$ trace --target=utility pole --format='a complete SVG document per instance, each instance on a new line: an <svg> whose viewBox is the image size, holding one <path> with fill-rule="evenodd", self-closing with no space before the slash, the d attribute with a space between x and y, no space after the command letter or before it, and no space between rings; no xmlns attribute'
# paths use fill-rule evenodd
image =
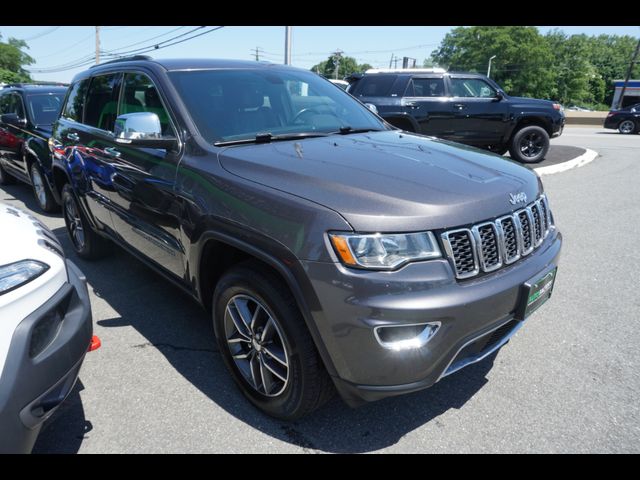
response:
<svg viewBox="0 0 640 480"><path fill-rule="evenodd" d="M633 56L629 66L620 96L618 100L617 109L621 109L623 101L625 92L632 72L633 66L636 62L636 60L640 51L640 39L637 45Z"/></svg>
<svg viewBox="0 0 640 480"><path fill-rule="evenodd" d="M333 51L335 69L334 71L335 75L335 79L338 79L340 61L342 53L344 52L339 49L337 49L334 53Z"/></svg>
<svg viewBox="0 0 640 480"><path fill-rule="evenodd" d="M492 60L497 57L497 55L493 55L489 60L487 73L487 77L490 78L491 66Z"/></svg>
<svg viewBox="0 0 640 480"><path fill-rule="evenodd" d="M285 57L284 61L285 65L290 65L291 63L291 47L292 27L290 26L286 26L285 29Z"/></svg>
<svg viewBox="0 0 640 480"><path fill-rule="evenodd" d="M391 68L394 58L395 54L393 53L392 53L389 64L389 68Z"/></svg>
<svg viewBox="0 0 640 480"><path fill-rule="evenodd" d="M255 51L255 60L258 61L259 61L259 56L261 48L257 46L255 49L250 49L251 51Z"/></svg>
<svg viewBox="0 0 640 480"><path fill-rule="evenodd" d="M100 64L100 26L95 26L95 56L96 64Z"/></svg>

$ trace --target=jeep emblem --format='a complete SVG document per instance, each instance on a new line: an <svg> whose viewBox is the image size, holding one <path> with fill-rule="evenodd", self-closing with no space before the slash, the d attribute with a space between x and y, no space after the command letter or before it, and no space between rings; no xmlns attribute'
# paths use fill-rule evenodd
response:
<svg viewBox="0 0 640 480"><path fill-rule="evenodd" d="M520 192L516 194L509 194L509 200L512 205L515 205L519 203L526 203L527 199L527 197L525 193L524 192Z"/></svg>

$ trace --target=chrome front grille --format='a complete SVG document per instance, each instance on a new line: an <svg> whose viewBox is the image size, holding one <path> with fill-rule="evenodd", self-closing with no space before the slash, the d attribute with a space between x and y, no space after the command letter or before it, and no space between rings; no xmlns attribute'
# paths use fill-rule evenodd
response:
<svg viewBox="0 0 640 480"><path fill-rule="evenodd" d="M511 214L499 218L493 221L479 223L471 227L445 231L441 236L446 253L453 265L457 279L469 278L477 275L481 272L491 272L512 263L529 254L543 242L550 232L551 222L551 215L546 196L544 195L526 207Z"/></svg>

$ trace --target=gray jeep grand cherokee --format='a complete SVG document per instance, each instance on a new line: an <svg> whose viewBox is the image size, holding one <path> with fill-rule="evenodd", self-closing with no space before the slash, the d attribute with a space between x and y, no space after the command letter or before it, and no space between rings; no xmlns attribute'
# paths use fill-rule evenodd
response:
<svg viewBox="0 0 640 480"><path fill-rule="evenodd" d="M98 65L75 77L49 144L54 156L54 176L70 238L78 254L86 259L104 256L112 242L126 249L184 289L210 311L221 356L243 393L258 407L270 415L290 420L311 412L330 397L335 388L350 405L421 389L500 348L551 294L561 243L540 179L534 172L499 156L478 149L396 130L344 91L312 72L273 64L219 60L155 60L138 57Z"/></svg>

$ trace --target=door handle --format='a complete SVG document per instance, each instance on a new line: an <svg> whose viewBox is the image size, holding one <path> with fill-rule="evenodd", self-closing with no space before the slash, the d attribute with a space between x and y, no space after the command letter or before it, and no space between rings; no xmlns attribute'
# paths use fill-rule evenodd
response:
<svg viewBox="0 0 640 480"><path fill-rule="evenodd" d="M105 148L104 151L107 155L114 157L119 157L121 156L121 152L116 149L117 148L111 147L107 147L109 148Z"/></svg>
<svg viewBox="0 0 640 480"><path fill-rule="evenodd" d="M466 108L466 106L465 104L457 103L452 106L458 110L462 110Z"/></svg>
<svg viewBox="0 0 640 480"><path fill-rule="evenodd" d="M418 108L419 108L419 104L415 102L405 102L404 105L405 106L413 109Z"/></svg>
<svg viewBox="0 0 640 480"><path fill-rule="evenodd" d="M76 133L68 133L66 136L67 139L72 141L76 141L76 142L80 140L79 135Z"/></svg>

